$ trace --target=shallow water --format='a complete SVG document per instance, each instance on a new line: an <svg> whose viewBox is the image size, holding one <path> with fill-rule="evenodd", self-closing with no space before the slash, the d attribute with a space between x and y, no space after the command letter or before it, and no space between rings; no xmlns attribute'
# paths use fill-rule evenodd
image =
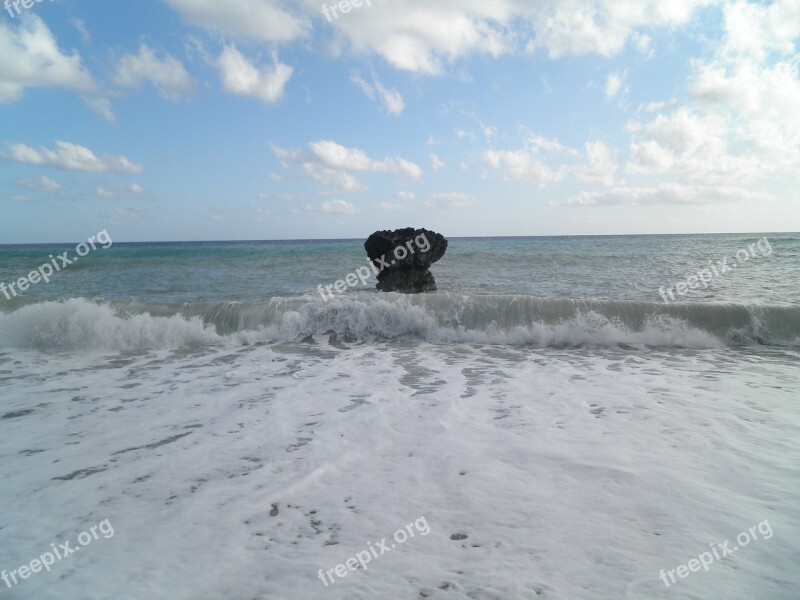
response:
<svg viewBox="0 0 800 600"><path fill-rule="evenodd" d="M690 267L734 253L761 236L521 240L452 240L447 256L433 268L442 292L413 298L354 289L327 304L314 291L363 264L356 242L194 247L114 247L77 272L70 271L0 309L0 569L13 570L107 518L115 531L9 589L0 592L11 599L228 598L738 598L796 599L800 581L795 567L800 556L800 447L797 236L768 236L774 252L718 279L699 295L667 307L656 289L692 274ZM772 533L666 588L659 575L767 520ZM418 535L326 587L317 576L421 518L431 526L429 535ZM36 260L38 249L25 248L21 256L0 248L0 280Z"/></svg>

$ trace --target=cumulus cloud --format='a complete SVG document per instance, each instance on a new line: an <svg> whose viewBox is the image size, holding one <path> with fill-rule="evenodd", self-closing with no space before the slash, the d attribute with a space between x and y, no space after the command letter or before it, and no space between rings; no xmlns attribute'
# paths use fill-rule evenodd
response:
<svg viewBox="0 0 800 600"><path fill-rule="evenodd" d="M306 206L305 209L310 212L320 212L326 214L351 215L357 214L360 212L358 208L352 204L340 199L338 200L325 201L318 207L314 207Z"/></svg>
<svg viewBox="0 0 800 600"><path fill-rule="evenodd" d="M311 179L325 186L343 192L349 192L366 191L366 187L358 178L342 170L328 167L318 161L308 154L296 150L286 149L273 145L272 150L282 167L288 170L297 170L302 177Z"/></svg>
<svg viewBox="0 0 800 600"><path fill-rule="evenodd" d="M770 178L796 180L800 178L800 103L799 55L795 45L800 35L800 6L796 2L778 0L768 5L733 0L722 5L725 34L713 56L692 61L689 91L686 101L649 102L645 109L655 114L649 122L631 122L625 127L632 135L627 173L638 175L669 176L695 190L717 185L729 190L735 185L752 184ZM725 197L735 197L733 191Z"/></svg>
<svg viewBox="0 0 800 600"><path fill-rule="evenodd" d="M116 85L125 88L139 88L145 81L153 84L164 98L174 101L192 93L194 86L194 82L180 61L167 54L160 59L153 50L143 43L136 54L129 53L121 57L116 66L116 72L113 78Z"/></svg>
<svg viewBox="0 0 800 600"><path fill-rule="evenodd" d="M417 181L422 178L422 170L417 164L398 157L389 157L382 160L375 160L368 157L366 153L358 149L345 147L332 141L323 140L309 144L312 157L325 166L334 169L359 172L376 172L399 173L412 180Z"/></svg>
<svg viewBox="0 0 800 600"><path fill-rule="evenodd" d="M144 193L144 189L138 184L129 184L131 185L104 187L99 185L96 189L96 194L102 198L107 199L113 199L119 195L131 197L135 197Z"/></svg>
<svg viewBox="0 0 800 600"><path fill-rule="evenodd" d="M276 103L283 97L286 85L293 73L292 67L280 62L276 53L272 57L272 65L260 68L251 62L232 45L226 45L217 62L217 66L220 72L224 89L229 93L254 98L270 104Z"/></svg>
<svg viewBox="0 0 800 600"><path fill-rule="evenodd" d="M747 56L762 59L771 51L786 54L795 54L795 41L800 35L800 4L794 0L776 0L768 4L754 3L740 0L726 3L723 8L726 37L723 52L728 55Z"/></svg>
<svg viewBox="0 0 800 600"><path fill-rule="evenodd" d="M434 171L442 171L445 167L445 163L441 160L439 156L433 153L430 153L429 157L432 167Z"/></svg>
<svg viewBox="0 0 800 600"><path fill-rule="evenodd" d="M61 141L56 141L54 150L41 147L36 149L24 144L8 144L8 153L0 153L0 159L31 165L54 167L58 169L91 172L98 173L112 171L132 173L143 173L143 166L134 163L124 156L108 156L98 157L89 149L79 145Z"/></svg>
<svg viewBox="0 0 800 600"><path fill-rule="evenodd" d="M667 2L656 0L599 0L595 2L587 2L579 0L551 0L537 4L531 8L530 20L536 35L531 48L544 50L552 59L562 56L596 54L608 57L619 54L630 39L641 53L647 53L649 39L638 30L659 27L673 27L687 23L696 8L713 4L717 0L674 0Z"/></svg>
<svg viewBox="0 0 800 600"><path fill-rule="evenodd" d="M465 208L473 205L477 202L477 198L469 194L450 192L452 193L444 193L434 194L427 203L427 207L443 209L456 209Z"/></svg>
<svg viewBox="0 0 800 600"><path fill-rule="evenodd" d="M477 55L496 57L504 55L543 52L552 58L574 55L596 54L608 57L620 53L629 42L643 54L649 53L650 33L654 28L679 26L687 23L696 8L712 4L719 0L543 0L496 0L489 2L462 0L432 3L427 0L405 0L393 2L375 2L329 22L330 38L325 41L326 50L337 56L344 53L380 56L396 69L436 76L455 61ZM224 35L230 38L286 43L308 36L313 22L323 22L320 1L302 0L292 4L274 0L166 0L187 22ZM399 94L381 100L399 110Z"/></svg>
<svg viewBox="0 0 800 600"><path fill-rule="evenodd" d="M379 206L382 210L391 211L402 212L410 210L410 206L398 203L394 203L382 202Z"/></svg>
<svg viewBox="0 0 800 600"><path fill-rule="evenodd" d="M19 187L33 191L48 192L54 193L63 190L62 186L46 176L41 177L33 180L29 179L23 179L16 181Z"/></svg>
<svg viewBox="0 0 800 600"><path fill-rule="evenodd" d="M659 114L650 124L644 125L631 144L631 158L626 167L627 172L634 174L670 174L690 182L709 185L716 184L743 183L754 181L775 170L760 157L750 152L735 152L730 149L733 144L731 125L725 115L702 112L685 107L670 115Z"/></svg>
<svg viewBox="0 0 800 600"><path fill-rule="evenodd" d="M642 53L648 53L650 38L644 31L659 27L673 27L687 23L695 9L713 3L717 0L673 0L667 3L660 0L543 0L535 2L528 0L495 0L491 2L477 2L473 0L455 0L445 3L432 3L427 0L407 0L400 2L373 3L372 7L350 12L347 17L331 21L334 53L350 51L356 54L377 54L397 69L429 75L438 75L454 61L475 55L496 56L542 51L552 58L571 55L597 54L608 57L620 53L629 41ZM318 16L320 8L318 1L306 0L305 6L311 16Z"/></svg>
<svg viewBox="0 0 800 600"><path fill-rule="evenodd" d="M573 148L568 147L562 144L555 138L551 139L534 133L528 133L524 141L524 146L526 150L532 153L544 152L558 155L559 154L575 157L580 155L578 151Z"/></svg>
<svg viewBox="0 0 800 600"><path fill-rule="evenodd" d="M102 117L106 121L113 124L117 121L110 101L107 98L99 96L95 96L93 97L84 97L85 104L94 112Z"/></svg>
<svg viewBox="0 0 800 600"><path fill-rule="evenodd" d="M349 49L358 54L377 54L397 69L431 75L442 73L444 63L473 54L485 54L499 56L509 50L510 42L506 28L495 17L505 20L511 16L507 7L493 8L494 3L479 4L472 2L432 3L421 0L409 0L403 3L394 2L376 3L370 8L349 13L346 17L332 21L334 33L334 51L339 52ZM316 13L320 9L317 2Z"/></svg>
<svg viewBox="0 0 800 600"><path fill-rule="evenodd" d="M166 0L167 4L179 13L186 22L216 32L232 37L268 42L289 42L304 36L308 31L310 26L308 18L291 12L286 8L287 3L275 0L173 0Z"/></svg>
<svg viewBox="0 0 800 600"><path fill-rule="evenodd" d="M76 18L72 18L69 22L76 30L80 34L82 42L85 44L89 44L92 42L92 38L91 34L86 27L84 21L81 19Z"/></svg>
<svg viewBox="0 0 800 600"><path fill-rule="evenodd" d="M113 199L116 195L111 191L102 187L97 187L96 194L100 197L106 199Z"/></svg>
<svg viewBox="0 0 800 600"><path fill-rule="evenodd" d="M568 172L567 167L563 165L556 168L549 166L535 153L525 150L508 151L486 150L483 155L484 163L492 169L502 172L505 180L515 180L535 185L542 188L562 181Z"/></svg>
<svg viewBox="0 0 800 600"><path fill-rule="evenodd" d="M491 170L500 172L505 180L517 181L536 186L541 189L563 181L574 169L563 161L581 157L577 150L561 144L557 139L552 139L527 131L524 136L522 148L515 150L502 150L490 149L483 152L482 161Z"/></svg>
<svg viewBox="0 0 800 600"><path fill-rule="evenodd" d="M614 176L618 168L617 160L612 150L602 142L597 141L595 142L587 142L585 145L587 161L587 165L578 171L578 178L580 182L589 185L613 186L614 182Z"/></svg>
<svg viewBox="0 0 800 600"><path fill-rule="evenodd" d="M371 99L378 99L385 111L392 115L399 115L405 110L405 103L401 94L397 90L386 88L374 74L371 83L367 82L357 74L351 75L351 81L355 84Z"/></svg>
<svg viewBox="0 0 800 600"><path fill-rule="evenodd" d="M19 19L19 25L15 27L5 19L0 23L0 104L20 100L28 88L58 88L87 94L96 93L97 86L91 75L83 66L78 52L66 53L59 48L55 37L44 22L34 14L27 13Z"/></svg>
<svg viewBox="0 0 800 600"><path fill-rule="evenodd" d="M734 144L744 146L749 152L769 159L769 165L759 164L759 168L765 168L764 175L777 171L790 171L800 167L800 113L797 109L800 104L800 78L798 74L798 59L788 62L778 62L772 65L763 65L747 61L733 64L725 64L718 61L699 64L697 74L690 91L692 96L702 109L717 113L727 120L729 136Z"/></svg>
<svg viewBox="0 0 800 600"><path fill-rule="evenodd" d="M722 186L695 186L670 183L654 187L619 187L603 191L583 192L568 200L566 204L581 206L616 205L648 205L665 204L690 205L734 202L739 201L761 202L773 200L774 196L768 193L760 191L751 191L740 187Z"/></svg>
<svg viewBox="0 0 800 600"><path fill-rule="evenodd" d="M622 88L624 75L619 73L610 73L607 77L605 87L605 95L607 99L613 98L619 94Z"/></svg>

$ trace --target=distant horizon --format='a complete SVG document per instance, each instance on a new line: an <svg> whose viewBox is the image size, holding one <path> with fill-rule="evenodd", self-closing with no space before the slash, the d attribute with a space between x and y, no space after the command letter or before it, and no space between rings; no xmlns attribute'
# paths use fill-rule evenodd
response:
<svg viewBox="0 0 800 600"><path fill-rule="evenodd" d="M720 236L729 235L755 236L772 235L800 235L799 231L749 231L747 232L712 232L678 233L606 234L564 234L542 235L499 235L477 236L450 236L443 234L447 240L466 239L539 239L553 238L632 237ZM370 234L360 237L332 238L296 238L274 239L243 239L239 240L229 239L183 240L121 241L113 240L113 245L126 244L190 244L213 243L236 244L284 242L337 242L366 241ZM78 243L85 240L78 240L72 241L11 243L0 243L0 248L5 247L59 245L66 245Z"/></svg>

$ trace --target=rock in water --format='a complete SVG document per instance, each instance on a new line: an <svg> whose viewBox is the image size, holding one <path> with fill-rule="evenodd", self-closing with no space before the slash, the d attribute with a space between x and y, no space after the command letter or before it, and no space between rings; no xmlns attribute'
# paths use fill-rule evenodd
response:
<svg viewBox="0 0 800 600"><path fill-rule="evenodd" d="M377 289L383 291L392 291L404 293L418 293L437 290L433 274L428 270L430 266L444 256L448 243L443 235L424 229L405 228L393 231L379 231L372 234L363 245L370 259L379 271L377 278Z"/></svg>

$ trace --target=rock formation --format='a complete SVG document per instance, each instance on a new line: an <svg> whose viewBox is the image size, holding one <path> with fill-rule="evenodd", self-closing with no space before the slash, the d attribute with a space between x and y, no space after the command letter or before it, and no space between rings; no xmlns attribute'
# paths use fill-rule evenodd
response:
<svg viewBox="0 0 800 600"><path fill-rule="evenodd" d="M379 271L377 275L377 289L383 291L394 291L404 293L419 293L437 290L433 274L429 271L429 267L444 256L448 243L442 235L425 229L405 228L393 231L378 231L369 236L364 246L370 260Z"/></svg>

